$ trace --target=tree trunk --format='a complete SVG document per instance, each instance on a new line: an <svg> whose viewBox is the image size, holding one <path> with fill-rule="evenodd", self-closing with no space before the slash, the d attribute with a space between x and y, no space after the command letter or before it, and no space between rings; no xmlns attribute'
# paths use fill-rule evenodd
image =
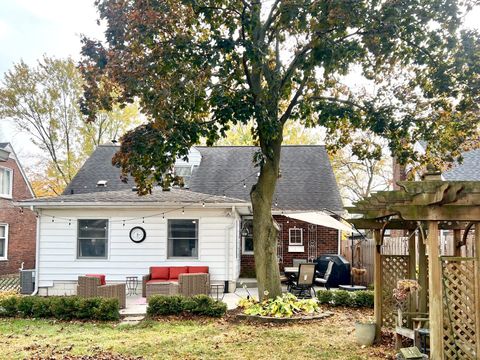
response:
<svg viewBox="0 0 480 360"><path fill-rule="evenodd" d="M279 267L277 255L277 237L279 230L278 225L273 218L271 212L276 183L278 178L281 147L281 138L272 145L267 148L271 151L265 158L257 184L252 189L251 194L251 198L253 209L253 230L254 252L256 275L260 300L265 295L264 291L268 291L268 297L273 298L281 294L281 289Z"/></svg>

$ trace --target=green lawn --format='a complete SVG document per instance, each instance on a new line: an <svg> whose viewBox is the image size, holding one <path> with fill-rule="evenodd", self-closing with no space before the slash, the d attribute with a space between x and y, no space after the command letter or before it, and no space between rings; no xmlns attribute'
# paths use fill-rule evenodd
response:
<svg viewBox="0 0 480 360"><path fill-rule="evenodd" d="M279 326L267 325L250 325L224 320L183 320L145 321L135 326L120 326L116 324L72 323L40 320L0 319L0 347L2 351L2 359L47 358L62 358L68 355L85 355L100 356L106 353L131 357L141 356L148 359L256 359L260 358L279 359L299 359L303 358L360 360L367 359L389 359L393 351L384 347L362 348L355 344L353 328L355 318L364 317L364 313L357 311L343 311L336 309L333 317L312 323Z"/></svg>

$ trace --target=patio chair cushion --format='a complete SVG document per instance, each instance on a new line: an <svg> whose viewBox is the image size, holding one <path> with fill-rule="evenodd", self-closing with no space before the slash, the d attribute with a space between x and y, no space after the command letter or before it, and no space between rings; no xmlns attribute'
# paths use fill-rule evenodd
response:
<svg viewBox="0 0 480 360"><path fill-rule="evenodd" d="M147 281L147 284L151 284L166 283L171 283L175 281L160 279L154 279L156 280L151 280Z"/></svg>
<svg viewBox="0 0 480 360"><path fill-rule="evenodd" d="M169 278L170 271L170 267L151 267L150 270L151 279L154 280L168 280Z"/></svg>
<svg viewBox="0 0 480 360"><path fill-rule="evenodd" d="M188 267L186 266L182 266L184 267L170 267L169 279L172 280L178 280L179 275L182 274L188 273Z"/></svg>
<svg viewBox="0 0 480 360"><path fill-rule="evenodd" d="M89 277L93 277L101 279L100 280L100 285L106 285L106 276L103 274L86 274L85 276Z"/></svg>
<svg viewBox="0 0 480 360"><path fill-rule="evenodd" d="M209 267L207 266L189 266L188 269L188 273L209 273Z"/></svg>

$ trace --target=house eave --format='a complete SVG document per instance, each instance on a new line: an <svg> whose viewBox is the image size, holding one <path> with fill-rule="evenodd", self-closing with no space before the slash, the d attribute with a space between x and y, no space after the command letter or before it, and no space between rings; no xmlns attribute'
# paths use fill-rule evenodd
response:
<svg viewBox="0 0 480 360"><path fill-rule="evenodd" d="M205 205L197 203L163 202L86 202L47 202L25 201L23 202L16 202L15 205L21 207L33 207L39 209L61 209L70 208L68 209L77 208L121 208L148 209L169 208L184 207L189 209L193 208L197 209L210 208L216 209L220 208L243 207L248 207L250 203L205 203Z"/></svg>

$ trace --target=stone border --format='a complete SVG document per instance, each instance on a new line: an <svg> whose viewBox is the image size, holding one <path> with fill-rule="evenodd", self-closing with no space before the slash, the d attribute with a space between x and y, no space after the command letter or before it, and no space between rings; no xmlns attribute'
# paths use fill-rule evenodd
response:
<svg viewBox="0 0 480 360"><path fill-rule="evenodd" d="M285 318L274 317L253 315L248 315L241 313L236 315L237 320L243 320L251 322L262 323L282 323L280 324L289 323L294 323L298 322L318 320L326 318L334 315L334 312L324 312L317 315L306 315L297 317Z"/></svg>

